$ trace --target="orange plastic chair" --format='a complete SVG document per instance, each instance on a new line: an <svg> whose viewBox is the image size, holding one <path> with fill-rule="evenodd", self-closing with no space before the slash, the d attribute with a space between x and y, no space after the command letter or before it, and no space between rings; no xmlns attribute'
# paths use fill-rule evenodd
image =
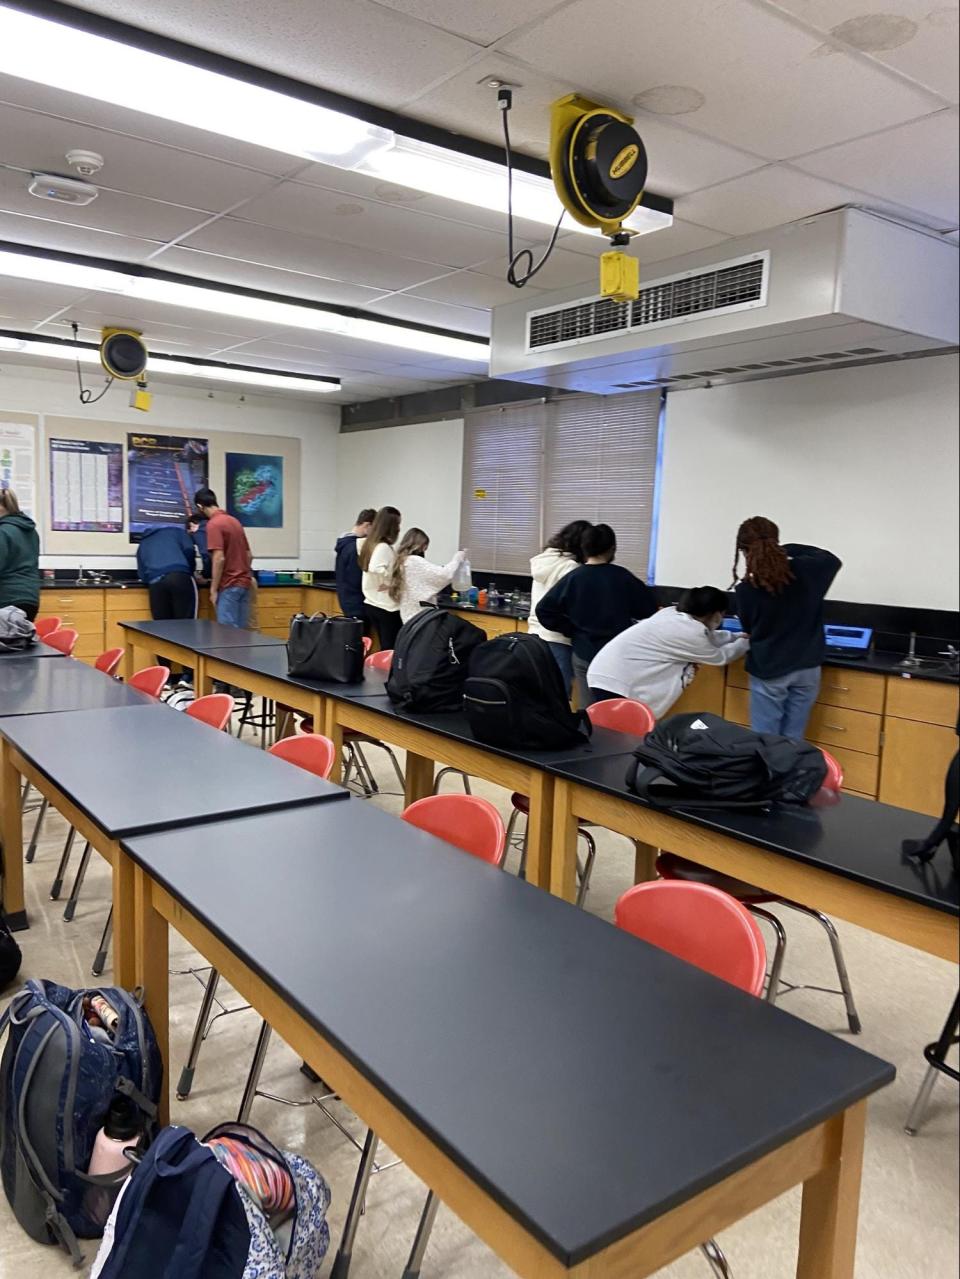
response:
<svg viewBox="0 0 960 1279"><path fill-rule="evenodd" d="M104 651L94 662L95 669L112 677L116 675L124 654L123 648L115 648Z"/></svg>
<svg viewBox="0 0 960 1279"><path fill-rule="evenodd" d="M760 928L745 906L727 893L703 884L663 880L636 885L621 896L615 906L614 920L618 927L758 997L763 989L766 967L766 952Z"/></svg>
<svg viewBox="0 0 960 1279"><path fill-rule="evenodd" d="M234 709L234 700L231 695L223 693L215 693L197 699L186 706L185 713L191 717L197 719L218 731L222 731L229 721Z"/></svg>
<svg viewBox="0 0 960 1279"><path fill-rule="evenodd" d="M128 682L129 686L142 692L153 698L158 699L165 687L169 678L170 673L168 668L160 665L144 668L133 675Z"/></svg>
<svg viewBox="0 0 960 1279"><path fill-rule="evenodd" d="M333 766L336 753L334 743L322 734L306 733L280 740L270 747L268 752L324 779L328 778Z"/></svg>
<svg viewBox="0 0 960 1279"><path fill-rule="evenodd" d="M373 642L372 638L368 636L363 636L362 643L364 655L369 655L372 648Z"/></svg>
<svg viewBox="0 0 960 1279"><path fill-rule="evenodd" d="M34 626L38 638L43 639L48 635L60 628L62 619L59 617L50 616L35 619Z"/></svg>
<svg viewBox="0 0 960 1279"><path fill-rule="evenodd" d="M842 767L838 760L826 749L819 747L827 766L827 772L822 789L837 793L842 790L844 782L844 775Z"/></svg>
<svg viewBox="0 0 960 1279"><path fill-rule="evenodd" d="M647 705L637 700L628 698L613 698L594 703L587 708L587 714L593 725L641 737L645 737L656 725L655 716Z"/></svg>
<svg viewBox="0 0 960 1279"><path fill-rule="evenodd" d="M393 650L381 650L376 653L369 655L365 660L364 664L366 668L386 671L390 670L393 657Z"/></svg>
<svg viewBox="0 0 960 1279"><path fill-rule="evenodd" d="M495 866L502 866L506 849L506 832L501 816L490 802L480 797L454 794L428 796L413 803L402 812L403 820Z"/></svg>
<svg viewBox="0 0 960 1279"><path fill-rule="evenodd" d="M44 643L69 657L73 654L78 638L78 630L71 628L60 628L48 633L43 640Z"/></svg>

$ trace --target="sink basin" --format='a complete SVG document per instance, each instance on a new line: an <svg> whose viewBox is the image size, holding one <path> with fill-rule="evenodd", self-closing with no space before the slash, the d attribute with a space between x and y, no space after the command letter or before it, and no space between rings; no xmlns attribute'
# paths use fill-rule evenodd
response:
<svg viewBox="0 0 960 1279"><path fill-rule="evenodd" d="M921 657L913 659L905 659L899 663L900 668L907 672L912 671L918 671L935 672L942 671L946 673L957 671L957 663L943 658L929 658Z"/></svg>

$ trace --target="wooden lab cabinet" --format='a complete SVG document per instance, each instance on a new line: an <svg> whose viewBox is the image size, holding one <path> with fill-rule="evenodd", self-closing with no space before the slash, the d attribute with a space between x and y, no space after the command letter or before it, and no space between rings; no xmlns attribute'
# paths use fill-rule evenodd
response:
<svg viewBox="0 0 960 1279"><path fill-rule="evenodd" d="M960 692L956 686L927 680L890 675L888 680L884 739L880 778L879 798L883 802L931 815L939 815L943 806L943 787L946 770L958 747L956 729Z"/></svg>
<svg viewBox="0 0 960 1279"><path fill-rule="evenodd" d="M61 627L78 630L78 639L74 654L77 658L92 663L107 646L104 642L104 590L99 588L82 587L74 589L42 590L38 615L42 617L59 616Z"/></svg>

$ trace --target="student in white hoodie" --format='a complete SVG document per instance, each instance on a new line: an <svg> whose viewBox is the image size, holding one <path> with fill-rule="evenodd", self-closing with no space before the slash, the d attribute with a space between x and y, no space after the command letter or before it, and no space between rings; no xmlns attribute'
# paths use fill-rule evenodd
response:
<svg viewBox="0 0 960 1279"><path fill-rule="evenodd" d="M399 606L401 621L405 623L421 611L424 605L435 604L439 591L451 583L456 569L466 556L465 550L459 550L445 566L437 565L424 558L430 544L428 536L421 529L414 527L406 531L396 551L389 584L389 595Z"/></svg>
<svg viewBox="0 0 960 1279"><path fill-rule="evenodd" d="M548 644L560 668L569 696L573 678L571 639L558 632L550 631L539 622L536 611L537 604L550 589L565 576L584 562L581 546L583 534L593 526L587 520L575 520L565 526L549 540L543 551L532 557L530 562L532 579L530 615L528 621L529 633L537 635Z"/></svg>
<svg viewBox="0 0 960 1279"><path fill-rule="evenodd" d="M675 607L665 608L622 632L604 646L589 665L587 680L595 701L624 696L645 703L658 719L665 714L692 681L699 665L723 666L740 658L750 646L747 635L734 635L720 629L728 604L728 595L717 588L705 586L686 590Z"/></svg>
<svg viewBox="0 0 960 1279"><path fill-rule="evenodd" d="M380 648L392 650L401 625L399 604L390 597L389 586L395 555L394 546L398 539L402 520L400 510L391 506L383 506L377 513L367 536L357 541L358 562L361 574L365 622L370 629L376 630Z"/></svg>

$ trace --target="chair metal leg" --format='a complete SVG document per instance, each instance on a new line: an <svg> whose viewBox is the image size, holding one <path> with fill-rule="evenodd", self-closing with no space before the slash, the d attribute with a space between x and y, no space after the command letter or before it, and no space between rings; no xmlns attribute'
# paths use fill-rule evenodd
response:
<svg viewBox="0 0 960 1279"><path fill-rule="evenodd" d="M710 1239L700 1246L702 1252L717 1279L733 1279L732 1271L724 1253L715 1239Z"/></svg>
<svg viewBox="0 0 960 1279"><path fill-rule="evenodd" d="M436 1216L440 1201L434 1192L430 1191L427 1196L411 1251L403 1274L402 1279L420 1279L421 1271L424 1257Z"/></svg>
<svg viewBox="0 0 960 1279"><path fill-rule="evenodd" d="M25 862L32 863L35 858L38 840L49 803L47 799L43 798L38 813L29 845L24 858Z"/></svg>
<svg viewBox="0 0 960 1279"><path fill-rule="evenodd" d="M238 1122L247 1123L257 1091L258 1085L271 1035L271 1028L264 1019L261 1025L250 1069L244 1090L238 1115Z"/></svg>
<svg viewBox="0 0 960 1279"><path fill-rule="evenodd" d="M785 931L780 920L771 912L756 906L750 906L751 913L768 923L775 935L775 950L767 982L767 986L764 996L766 1002L775 1003L779 992L780 979L785 955L786 939Z"/></svg>
<svg viewBox="0 0 960 1279"><path fill-rule="evenodd" d="M438 794L442 780L444 776L451 773L461 778L463 785L465 794L471 795L472 793L469 776L460 770L451 766L447 766L439 770L436 774L432 794Z"/></svg>
<svg viewBox="0 0 960 1279"><path fill-rule="evenodd" d="M832 921L822 913L806 906L791 901L782 903L816 920L826 931L831 947L845 1004L850 1033L858 1034L861 1030L861 1024L857 1011L837 931Z"/></svg>
<svg viewBox="0 0 960 1279"><path fill-rule="evenodd" d="M596 844L594 838L587 830L580 828L577 835L585 841L588 850L581 875L576 901L577 907L583 907L589 887L596 855Z"/></svg>
<svg viewBox="0 0 960 1279"><path fill-rule="evenodd" d="M924 1056L928 1063L928 1069L907 1120L905 1130L908 1135L916 1136L924 1117L937 1075L941 1073L960 1083L960 1072L946 1061L949 1049L957 1045L960 1026L960 995L957 995L937 1041L924 1047Z"/></svg>
<svg viewBox="0 0 960 1279"><path fill-rule="evenodd" d="M387 754L393 767L402 791L405 789L405 778L394 751L385 743L378 743Z"/></svg>
<svg viewBox="0 0 960 1279"><path fill-rule="evenodd" d="M378 1136L369 1128L365 1141L347 1215L342 1232L341 1241L330 1275L330 1279L347 1279L349 1272L356 1233L365 1202L367 1188L373 1167L378 1144Z"/></svg>
<svg viewBox="0 0 960 1279"><path fill-rule="evenodd" d="M916 1136L925 1115L937 1076L941 1072L934 1066L930 1064L911 1109L905 1125L905 1132L911 1136Z"/></svg>
<svg viewBox="0 0 960 1279"><path fill-rule="evenodd" d="M358 777L366 799L379 792L379 787L364 753L357 742L350 742L349 749L354 758Z"/></svg>
<svg viewBox="0 0 960 1279"><path fill-rule="evenodd" d="M209 1025L211 1013L219 982L219 972L215 968L211 968L205 987L195 1026L186 1064L183 1068L177 1086L177 1099L185 1100L191 1091L199 1053Z"/></svg>
<svg viewBox="0 0 960 1279"><path fill-rule="evenodd" d="M106 962L108 950L112 936L113 924L113 907L111 906L92 967L93 974L98 976L102 973Z"/></svg>
<svg viewBox="0 0 960 1279"><path fill-rule="evenodd" d="M58 900L63 887L63 881L77 833L76 828L71 826L69 830L61 857L49 895L51 900Z"/></svg>
<svg viewBox="0 0 960 1279"><path fill-rule="evenodd" d="M73 919L79 895L85 876L92 849L91 843L87 841L84 846L79 866L63 916L64 920L69 921Z"/></svg>

